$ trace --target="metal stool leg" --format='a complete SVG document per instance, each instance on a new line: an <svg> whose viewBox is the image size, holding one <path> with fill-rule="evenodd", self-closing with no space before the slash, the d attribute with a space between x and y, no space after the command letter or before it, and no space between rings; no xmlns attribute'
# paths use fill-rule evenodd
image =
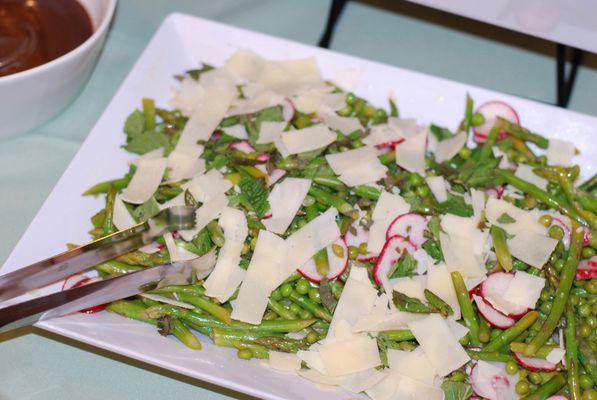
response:
<svg viewBox="0 0 597 400"><path fill-rule="evenodd" d="M571 48L572 54L568 73L566 75L567 50L567 46L560 44L556 44L557 70L557 105L561 107L567 107L572 92L576 77L578 67L582 61L583 55L582 49Z"/></svg>
<svg viewBox="0 0 597 400"><path fill-rule="evenodd" d="M347 0L332 0L327 22L325 28L324 32L318 44L319 47L328 48L330 44L336 25L341 14L346 4Z"/></svg>

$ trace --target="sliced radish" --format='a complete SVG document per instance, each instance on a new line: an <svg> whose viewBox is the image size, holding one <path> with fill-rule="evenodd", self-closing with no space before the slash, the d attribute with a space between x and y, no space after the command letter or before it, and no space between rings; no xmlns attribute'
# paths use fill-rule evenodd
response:
<svg viewBox="0 0 597 400"><path fill-rule="evenodd" d="M564 233L564 235L562 239L562 243L563 243L565 249L568 249L569 247L571 236L571 230L569 226L563 221L560 218L554 217L552 219L552 226L557 226L561 227Z"/></svg>
<svg viewBox="0 0 597 400"><path fill-rule="evenodd" d="M569 400L567 396L557 394L546 398L546 400Z"/></svg>
<svg viewBox="0 0 597 400"><path fill-rule="evenodd" d="M348 254L348 248L343 238L340 238L331 245L326 248L329 266L329 271L327 275L328 280L333 280L340 276L345 270L348 264L349 257ZM311 258L297 270L307 279L313 282L320 282L323 276L318 273L314 259ZM333 250L333 245L341 246L342 250L342 256L338 257Z"/></svg>
<svg viewBox="0 0 597 400"><path fill-rule="evenodd" d="M515 319L506 316L498 311L494 308L480 296L473 295L473 299L477 305L478 310L481 315L488 323L494 327L501 329L505 329L509 328L515 324Z"/></svg>
<svg viewBox="0 0 597 400"><path fill-rule="evenodd" d="M405 140L404 138L401 138L396 140L379 143L375 145L376 148L381 149L396 149L394 148Z"/></svg>
<svg viewBox="0 0 597 400"><path fill-rule="evenodd" d="M272 171L270 175L269 174L268 186L271 186L283 177L286 173L286 171L282 169L276 169Z"/></svg>
<svg viewBox="0 0 597 400"><path fill-rule="evenodd" d="M363 227L359 224L355 222L352 226L346 233L344 236L345 241L347 246L351 246L359 248L362 243L368 243L369 239L369 232ZM377 258L377 254L368 252L370 253L360 254L357 256L357 260L363 262L368 262L373 261Z"/></svg>
<svg viewBox="0 0 597 400"><path fill-rule="evenodd" d="M418 249L426 240L424 233L427 227L428 221L427 217L421 215L413 212L402 214L395 218L393 222L389 226L386 232L386 240L391 237L397 235L408 238L409 241Z"/></svg>
<svg viewBox="0 0 597 400"><path fill-rule="evenodd" d="M296 108L294 104L289 98L285 98L283 103L282 106L282 112L284 121L288 123L289 122L293 120L296 114Z"/></svg>
<svg viewBox="0 0 597 400"><path fill-rule="evenodd" d="M526 307L515 304L505 299L503 296L515 275L511 273L497 272L489 275L482 283L480 289L480 296L494 308L508 317L517 319L524 315L528 310Z"/></svg>
<svg viewBox="0 0 597 400"><path fill-rule="evenodd" d="M473 127L474 139L476 143L484 143L486 140L492 128L497 121L499 117L514 123L519 124L520 120L518 115L512 107L504 102L495 100L494 101L490 101L483 104L477 108L476 113L482 114L485 118L485 123L477 127ZM498 136L498 141L507 138L507 132L501 131Z"/></svg>
<svg viewBox="0 0 597 400"><path fill-rule="evenodd" d="M504 365L500 363L480 361L472 368L470 375L471 384L475 394L483 398L491 400L499 400L514 399L518 398L515 389L518 379L517 375L511 376L507 374Z"/></svg>
<svg viewBox="0 0 597 400"><path fill-rule="evenodd" d="M583 244L586 246L590 244L592 239L592 233L589 229L585 229L584 234L583 240Z"/></svg>
<svg viewBox="0 0 597 400"><path fill-rule="evenodd" d="M405 251L413 254L416 250L415 246L407 239L399 235L395 235L387 239L373 269L373 277L376 283L380 286L382 286L382 277L388 277L388 274L391 268L402 255Z"/></svg>
<svg viewBox="0 0 597 400"><path fill-rule="evenodd" d="M265 162L269 160L270 156L268 153L259 153L255 158L255 160L261 162Z"/></svg>
<svg viewBox="0 0 597 400"><path fill-rule="evenodd" d="M492 187L485 189L485 192L488 196L500 199L503 197L504 191L504 187L502 186L494 186L496 187Z"/></svg>
<svg viewBox="0 0 597 400"><path fill-rule="evenodd" d="M73 274L66 278L64 282L61 290L64 291L76 287L79 282L88 280L90 278L86 276L81 274Z"/></svg>
<svg viewBox="0 0 597 400"><path fill-rule="evenodd" d="M585 280L597 278L597 256L594 256L590 259L581 261L578 266L576 274L576 280Z"/></svg>
<svg viewBox="0 0 597 400"><path fill-rule="evenodd" d="M545 359L537 358L526 357L519 353L513 351L513 356L516 361L522 366L527 369L531 371L541 371L550 372L556 370L557 365L546 360Z"/></svg>
<svg viewBox="0 0 597 400"><path fill-rule="evenodd" d="M230 148L234 149L247 154L252 153L256 151L251 144L247 141L243 140L241 141L230 144Z"/></svg>

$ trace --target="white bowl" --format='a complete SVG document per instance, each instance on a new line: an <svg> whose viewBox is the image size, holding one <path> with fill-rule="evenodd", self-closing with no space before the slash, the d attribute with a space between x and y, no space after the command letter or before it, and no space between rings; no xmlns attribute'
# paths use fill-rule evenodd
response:
<svg viewBox="0 0 597 400"><path fill-rule="evenodd" d="M49 62L34 68L0 78L0 139L24 133L46 122L63 110L77 95L87 81L95 65L106 36L115 8L117 0L79 0L89 14L93 28L93 34L83 43L71 51Z"/></svg>

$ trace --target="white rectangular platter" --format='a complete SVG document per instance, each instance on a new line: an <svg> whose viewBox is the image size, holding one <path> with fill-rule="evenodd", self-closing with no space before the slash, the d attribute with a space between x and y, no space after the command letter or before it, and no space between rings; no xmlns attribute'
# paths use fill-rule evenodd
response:
<svg viewBox="0 0 597 400"><path fill-rule="evenodd" d="M573 140L582 153L574 160L582 165L584 177L592 176L597 166L595 145L597 118L591 117L522 99L381 64L180 14L172 14L163 23L124 82L8 259L1 272L5 273L64 250L66 243L83 243L89 240L90 218L101 206L103 200L81 197L81 193L93 183L122 176L131 158L120 146L125 142L122 129L125 118L133 109L139 107L142 96L155 98L158 105L166 106L175 85L174 75L204 62L218 66L238 48L249 48L269 59L284 59L316 56L324 76L332 79L337 71L353 68L362 72L355 91L378 106L386 106L389 93L395 91L402 117L415 117L422 123L432 122L454 128L463 115L465 93L470 92L477 104L492 99L501 99L512 105L519 113L523 125L549 136ZM78 314L38 324L43 329L174 371L264 399L298 399L319 400L356 398L346 392L324 390L297 376L277 373L254 360L250 362L238 360L234 351L205 343L203 351L193 352L173 340L161 337L153 327L102 312L94 315ZM42 290L39 294L50 292L54 287Z"/></svg>

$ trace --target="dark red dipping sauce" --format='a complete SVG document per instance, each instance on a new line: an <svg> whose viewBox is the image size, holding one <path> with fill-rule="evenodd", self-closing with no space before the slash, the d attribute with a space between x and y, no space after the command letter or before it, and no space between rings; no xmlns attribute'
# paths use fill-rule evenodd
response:
<svg viewBox="0 0 597 400"><path fill-rule="evenodd" d="M77 47L92 35L93 31L91 20L84 7L77 0L0 0L0 76L10 75L22 71L44 64L65 54Z"/></svg>

